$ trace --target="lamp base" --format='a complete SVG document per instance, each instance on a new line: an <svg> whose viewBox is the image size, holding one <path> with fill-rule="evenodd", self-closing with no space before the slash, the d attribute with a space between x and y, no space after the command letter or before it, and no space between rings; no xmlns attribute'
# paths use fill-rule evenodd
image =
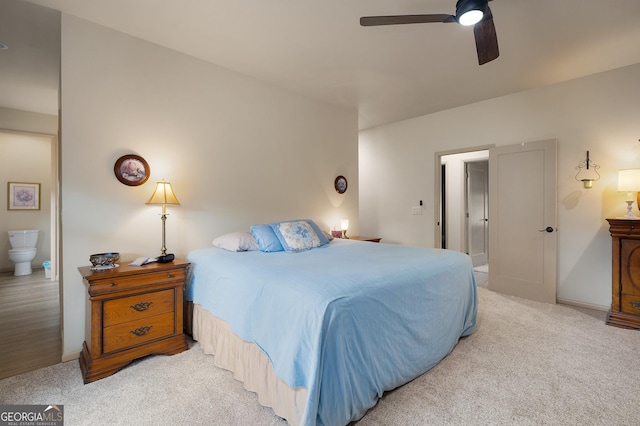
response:
<svg viewBox="0 0 640 426"><path fill-rule="evenodd" d="M633 202L632 200L628 200L626 201L627 205L627 213L624 217L624 218L629 219L638 219L638 217L634 215L632 211L633 206Z"/></svg>
<svg viewBox="0 0 640 426"><path fill-rule="evenodd" d="M167 263L172 262L175 258L174 254L167 254L157 257L156 261L159 263Z"/></svg>

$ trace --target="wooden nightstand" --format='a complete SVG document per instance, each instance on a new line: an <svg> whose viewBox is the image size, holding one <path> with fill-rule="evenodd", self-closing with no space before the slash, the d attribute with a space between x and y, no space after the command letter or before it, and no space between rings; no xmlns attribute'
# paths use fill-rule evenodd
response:
<svg viewBox="0 0 640 426"><path fill-rule="evenodd" d="M379 243L382 238L380 237L374 237L356 236L349 236L349 239L355 240L372 242Z"/></svg>
<svg viewBox="0 0 640 426"><path fill-rule="evenodd" d="M88 266L78 268L87 287L86 326L85 339L79 362L85 384L113 374L134 360L152 354L172 355L186 350L188 346L183 331L183 294L188 262L176 260L165 264L154 263L141 266L128 266L126 261L114 269L94 271Z"/></svg>

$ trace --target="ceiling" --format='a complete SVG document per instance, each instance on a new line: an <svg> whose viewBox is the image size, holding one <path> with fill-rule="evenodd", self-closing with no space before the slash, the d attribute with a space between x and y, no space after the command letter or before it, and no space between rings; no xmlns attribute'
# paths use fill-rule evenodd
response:
<svg viewBox="0 0 640 426"><path fill-rule="evenodd" d="M455 0L162 0L30 0L30 2L62 11L193 56L272 84L327 102L358 110L360 129L372 127L612 69L640 62L640 0L495 0L490 3L500 46L500 58L482 66L478 66L472 29L454 24L421 24L364 28L359 25L360 16L455 12Z"/></svg>
<svg viewBox="0 0 640 426"><path fill-rule="evenodd" d="M8 49L0 51L0 107L56 115L58 111L58 96L60 57L60 12L20 1L10 0L0 0L0 42L7 45Z"/></svg>

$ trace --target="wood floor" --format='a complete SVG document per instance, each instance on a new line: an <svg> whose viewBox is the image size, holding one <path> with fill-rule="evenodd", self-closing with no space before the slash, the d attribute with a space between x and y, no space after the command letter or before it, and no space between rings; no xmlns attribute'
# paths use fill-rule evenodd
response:
<svg viewBox="0 0 640 426"><path fill-rule="evenodd" d="M44 270L40 269L27 276L16 277L11 273L0 273L0 379L23 373L61 362L62 349L59 292L59 283L45 278Z"/></svg>

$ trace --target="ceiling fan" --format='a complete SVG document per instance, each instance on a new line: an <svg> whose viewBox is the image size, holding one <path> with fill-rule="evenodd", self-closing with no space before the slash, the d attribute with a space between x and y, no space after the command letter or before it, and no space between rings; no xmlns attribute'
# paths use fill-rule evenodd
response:
<svg viewBox="0 0 640 426"><path fill-rule="evenodd" d="M440 14L406 15L388 16L369 16L360 18L360 25L365 26L396 25L401 24L430 23L457 23L467 26L474 25L474 33L479 65L482 65L495 59L499 56L497 37L493 20L493 16L488 5L488 0L458 0L456 4L456 15Z"/></svg>

